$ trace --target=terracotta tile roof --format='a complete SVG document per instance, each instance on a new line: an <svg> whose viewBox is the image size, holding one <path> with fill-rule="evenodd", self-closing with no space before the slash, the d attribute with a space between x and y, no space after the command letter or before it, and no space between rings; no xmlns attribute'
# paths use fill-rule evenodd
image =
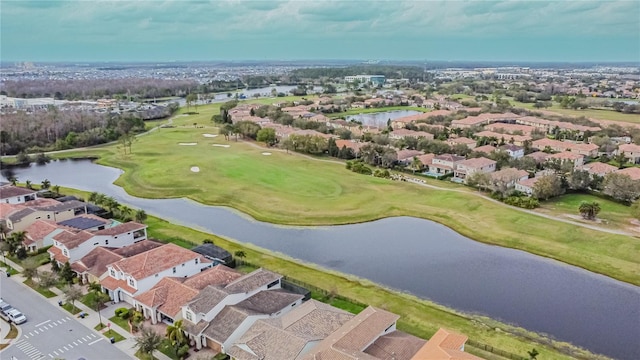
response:
<svg viewBox="0 0 640 360"><path fill-rule="evenodd" d="M494 166L497 162L493 160L482 157L478 158L472 158L460 161L457 164L458 167L462 167L473 168L477 169L480 168L494 164Z"/></svg>
<svg viewBox="0 0 640 360"><path fill-rule="evenodd" d="M50 234L59 228L53 221L40 219L29 225L25 230L26 234L24 243L27 245L44 239L44 237Z"/></svg>
<svg viewBox="0 0 640 360"><path fill-rule="evenodd" d="M140 280L152 275L194 259L198 258L202 262L206 262L203 256L183 248L172 243L168 243L161 246L119 261L113 264L115 269L130 275L136 280Z"/></svg>
<svg viewBox="0 0 640 360"><path fill-rule="evenodd" d="M620 144L618 148L619 152L632 153L630 152L636 153L640 152L640 145L632 144Z"/></svg>
<svg viewBox="0 0 640 360"><path fill-rule="evenodd" d="M443 329L439 329L431 338L410 360L482 360L482 359L473 355L464 352L460 350L467 340L466 336Z"/></svg>
<svg viewBox="0 0 640 360"><path fill-rule="evenodd" d="M438 110L429 112L393 119L392 122L401 123L411 123L416 122L420 120L425 120L431 117L436 116L446 116L452 113L451 111L447 110Z"/></svg>
<svg viewBox="0 0 640 360"><path fill-rule="evenodd" d="M425 154L421 151L415 150L410 150L406 149L408 150L401 150L397 151L397 159L400 161L413 159L415 157Z"/></svg>
<svg viewBox="0 0 640 360"><path fill-rule="evenodd" d="M132 295L138 291L136 289L128 285L126 280L122 280L116 279L110 276L108 276L99 282L101 285L106 288L113 291L117 290L119 288L123 290Z"/></svg>
<svg viewBox="0 0 640 360"><path fill-rule="evenodd" d="M530 178L520 181L517 182L517 184L519 184L525 187L533 188L533 187L535 184L541 177L533 177L535 178Z"/></svg>
<svg viewBox="0 0 640 360"><path fill-rule="evenodd" d="M374 343L369 346L364 352L377 358L383 360L409 360L425 345L426 341L412 335L399 331L395 331L377 339Z"/></svg>
<svg viewBox="0 0 640 360"><path fill-rule="evenodd" d="M603 176L606 174L616 171L618 168L614 166L605 163L599 162L593 162L583 166L583 170L585 170L592 174Z"/></svg>
<svg viewBox="0 0 640 360"><path fill-rule="evenodd" d="M91 232L85 231L80 231L76 232L65 230L54 236L53 239L61 243L70 250L75 248L84 242L90 239L94 236Z"/></svg>
<svg viewBox="0 0 640 360"><path fill-rule="evenodd" d="M322 340L352 318L354 315L315 300L310 300L280 317L259 320L251 326L228 352L228 354L239 360L272 360L295 359L313 342Z"/></svg>
<svg viewBox="0 0 640 360"><path fill-rule="evenodd" d="M477 147L473 149L473 151L482 153L489 154L497 150L496 148L490 145L485 145L483 146Z"/></svg>
<svg viewBox="0 0 640 360"><path fill-rule="evenodd" d="M377 358L363 352L368 345L372 343L387 329L392 326L398 320L399 316L386 311L369 306L364 310L350 320L316 346L311 351L304 359L314 360L337 359L375 359Z"/></svg>
<svg viewBox="0 0 640 360"><path fill-rule="evenodd" d="M135 300L150 308L155 308L162 313L173 318L181 311L181 307L198 294L198 290L185 285L178 279L171 277L165 277L150 289L142 294L135 296Z"/></svg>
<svg viewBox="0 0 640 360"><path fill-rule="evenodd" d="M107 272L107 266L123 258L124 257L107 248L101 247L96 247L78 261L71 264L73 269L79 272L83 272L85 271L99 278Z"/></svg>
<svg viewBox="0 0 640 360"><path fill-rule="evenodd" d="M538 162L544 162L547 158L549 155L549 154L539 151L538 152L534 152L526 155L524 156L530 157L534 159Z"/></svg>
<svg viewBox="0 0 640 360"><path fill-rule="evenodd" d="M474 136L479 138L484 137L489 138L494 137L499 140L504 138L506 142L507 141L512 139L516 142L523 142L527 140L531 140L531 137L526 135L519 135L503 134L495 132L489 131L482 131L474 134Z"/></svg>
<svg viewBox="0 0 640 360"><path fill-rule="evenodd" d="M364 144L348 140L337 139L336 141L336 145L340 150L344 146L353 150L357 153Z"/></svg>
<svg viewBox="0 0 640 360"><path fill-rule="evenodd" d="M233 269L221 264L205 270L188 278L184 279L183 284L197 290L203 290L207 285L224 286L242 276L242 274Z"/></svg>
<svg viewBox="0 0 640 360"><path fill-rule="evenodd" d="M48 207L58 205L62 203L54 199L44 198L37 198L37 199L30 201L24 203L25 206L34 207Z"/></svg>
<svg viewBox="0 0 640 360"><path fill-rule="evenodd" d="M431 165L432 163L432 161L435 156L435 154L429 153L419 156L418 157L418 158L424 166L425 165Z"/></svg>
<svg viewBox="0 0 640 360"><path fill-rule="evenodd" d="M475 144L476 142L477 141L466 137L459 137L457 138L452 138L448 139L448 142L454 144L466 144L464 145L471 144Z"/></svg>
<svg viewBox="0 0 640 360"><path fill-rule="evenodd" d="M528 179L528 172L524 170L519 170L515 168L505 168L490 174L493 181L504 181L517 180L527 176Z"/></svg>
<svg viewBox="0 0 640 360"><path fill-rule="evenodd" d="M570 160L574 161L579 159L583 159L584 157L583 155L571 152L559 152L561 153L552 154L547 157L547 160L553 159L566 160Z"/></svg>
<svg viewBox="0 0 640 360"><path fill-rule="evenodd" d="M0 199L7 199L13 197L19 196L36 194L36 191L34 190L29 189L21 187L9 185L4 186L0 187Z"/></svg>
<svg viewBox="0 0 640 360"><path fill-rule="evenodd" d="M137 255L144 252L154 249L163 245L163 243L148 239L147 239L119 248L113 249L112 251L117 254L125 258Z"/></svg>
<svg viewBox="0 0 640 360"><path fill-rule="evenodd" d="M503 150L508 150L513 152L523 150L523 147L511 144L506 144L499 147Z"/></svg>
<svg viewBox="0 0 640 360"><path fill-rule="evenodd" d="M628 168L623 169L619 170L616 170L615 173L617 173L627 175L633 180L640 180L640 168L636 167L630 167Z"/></svg>
<svg viewBox="0 0 640 360"><path fill-rule="evenodd" d="M18 211L18 210L23 208L21 205L15 204L0 203L0 218L6 219L11 213Z"/></svg>
<svg viewBox="0 0 640 360"><path fill-rule="evenodd" d="M492 131L502 130L507 133L512 133L518 131L522 132L523 135L530 135L536 128L531 126L525 125L516 124L502 123L492 123L494 124L489 124L485 126L486 129Z"/></svg>
<svg viewBox="0 0 640 360"><path fill-rule="evenodd" d="M110 235L112 236L134 231L147 228L147 225L142 224L135 222L129 221L131 222L124 223L108 228L94 232L95 235Z"/></svg>
<svg viewBox="0 0 640 360"><path fill-rule="evenodd" d="M47 250L49 254L53 255L53 258L60 263L65 263L70 260L69 259L68 257L64 256L61 249L54 246L52 246Z"/></svg>
<svg viewBox="0 0 640 360"><path fill-rule="evenodd" d="M456 162L461 161L465 159L465 157L455 155L451 154L440 154L442 155L437 155L433 158L436 159L451 162Z"/></svg>

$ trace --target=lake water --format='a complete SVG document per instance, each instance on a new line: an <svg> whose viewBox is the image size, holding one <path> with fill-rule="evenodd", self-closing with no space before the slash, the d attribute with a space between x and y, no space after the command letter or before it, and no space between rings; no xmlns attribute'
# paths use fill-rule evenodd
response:
<svg viewBox="0 0 640 360"><path fill-rule="evenodd" d="M352 120L360 122L364 125L377 127L381 128L386 127L389 120L394 120L398 118L414 115L420 114L420 112L413 110L399 110L395 111L390 111L375 113L366 113L355 115L350 115L346 117L347 122Z"/></svg>
<svg viewBox="0 0 640 360"><path fill-rule="evenodd" d="M398 217L354 225L315 227L288 227L259 222L228 208L203 205L186 199L145 199L134 197L111 183L121 174L120 170L82 161L56 161L45 165L13 170L20 181L30 180L37 184L46 178L54 184L108 194L123 203L145 209L148 213L182 224L258 246L344 273L351 274L467 312L482 314L535 331L547 333L557 338L615 358L640 360L640 288L555 261L520 251L482 244L466 238L446 227L430 221L408 217Z"/></svg>

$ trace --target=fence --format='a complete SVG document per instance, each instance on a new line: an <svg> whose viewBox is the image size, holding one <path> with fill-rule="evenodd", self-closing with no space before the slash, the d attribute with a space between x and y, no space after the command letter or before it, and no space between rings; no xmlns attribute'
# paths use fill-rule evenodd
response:
<svg viewBox="0 0 640 360"><path fill-rule="evenodd" d="M495 354L508 359L517 360L530 360L530 358L525 357L502 350L489 345L480 343L475 341L471 339L468 339L466 345Z"/></svg>

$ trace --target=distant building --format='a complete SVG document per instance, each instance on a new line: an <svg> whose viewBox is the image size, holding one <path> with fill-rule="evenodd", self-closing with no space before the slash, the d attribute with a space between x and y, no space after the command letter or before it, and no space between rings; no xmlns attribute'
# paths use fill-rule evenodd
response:
<svg viewBox="0 0 640 360"><path fill-rule="evenodd" d="M346 76L345 78L345 82L353 82L358 81L362 83L369 83L375 86L380 86L384 85L385 81L385 76L383 75L357 75L353 76Z"/></svg>

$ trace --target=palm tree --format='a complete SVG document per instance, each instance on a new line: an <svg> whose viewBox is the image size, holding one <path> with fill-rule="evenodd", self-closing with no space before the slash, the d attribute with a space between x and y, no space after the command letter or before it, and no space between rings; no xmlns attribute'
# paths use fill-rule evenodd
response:
<svg viewBox="0 0 640 360"><path fill-rule="evenodd" d="M144 354L148 354L153 359L153 352L159 348L163 340L160 334L156 333L152 328L148 328L142 327L140 333L140 335L135 337L135 347L138 348L138 351Z"/></svg>
<svg viewBox="0 0 640 360"><path fill-rule="evenodd" d="M27 189L33 189L32 182L30 180L26 180L25 185Z"/></svg>
<svg viewBox="0 0 640 360"><path fill-rule="evenodd" d="M420 159L419 158L414 156L414 157L411 165L414 175L416 171L422 170L422 165L423 165Z"/></svg>
<svg viewBox="0 0 640 360"><path fill-rule="evenodd" d="M579 211L583 218L590 220L594 220L601 209L599 203L594 201L595 202L590 202L582 201L579 207Z"/></svg>
<svg viewBox="0 0 640 360"><path fill-rule="evenodd" d="M9 182L15 187L18 182L18 178L14 176L10 176L8 179Z"/></svg>
<svg viewBox="0 0 640 360"><path fill-rule="evenodd" d="M143 223L147 219L147 215L145 211L141 209L139 209L135 212L134 217L136 222Z"/></svg>
<svg viewBox="0 0 640 360"><path fill-rule="evenodd" d="M41 185L43 190L47 189L51 186L51 182L47 179L46 179L42 181Z"/></svg>
<svg viewBox="0 0 640 360"><path fill-rule="evenodd" d="M52 185L52 189L58 197L58 195L60 195L59 189L60 191L60 186L58 185L54 185L53 187Z"/></svg>
<svg viewBox="0 0 640 360"><path fill-rule="evenodd" d="M122 205L121 207L120 205L119 211L120 217L125 221L129 220L131 215L133 211L132 209L126 206Z"/></svg>
<svg viewBox="0 0 640 360"><path fill-rule="evenodd" d="M88 197L88 201L92 203L96 203L96 201L98 194L97 192L91 192L89 196Z"/></svg>
<svg viewBox="0 0 640 360"><path fill-rule="evenodd" d="M9 251L11 254L14 254L18 248L22 246L23 241L24 241L26 236L26 232L22 231L16 231L11 234L6 240L8 242L10 246Z"/></svg>
<svg viewBox="0 0 640 360"><path fill-rule="evenodd" d="M117 209L120 205L113 197L106 197L103 202L103 205L107 207L112 214L116 208Z"/></svg>
<svg viewBox="0 0 640 360"><path fill-rule="evenodd" d="M104 304L110 300L110 296L105 293L101 291L93 291L93 295L94 295L91 299L92 305L94 305L99 316L99 324L102 324L101 315L101 309Z"/></svg>
<svg viewBox="0 0 640 360"><path fill-rule="evenodd" d="M168 326L166 331L166 335L169 340L174 347L177 353L179 348L186 342L186 339L182 320L178 320L172 325Z"/></svg>

